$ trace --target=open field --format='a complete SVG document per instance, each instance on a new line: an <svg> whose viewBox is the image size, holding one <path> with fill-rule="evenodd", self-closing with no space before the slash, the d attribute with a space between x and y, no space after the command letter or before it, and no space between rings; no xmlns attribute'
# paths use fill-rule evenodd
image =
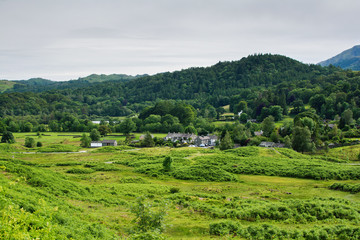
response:
<svg viewBox="0 0 360 240"><path fill-rule="evenodd" d="M79 149L91 151L72 153L42 153L30 154L14 153L14 148L20 148L25 134L16 134L17 143L12 146L0 143L0 205L2 221L1 238L23 239L40 237L46 239L117 239L134 237L137 224L131 221L136 217L130 210L139 197L144 197L146 202L151 203L153 212L158 212L160 207L166 210L162 237L173 239L213 239L233 237L240 239L358 239L360 232L360 193L329 189L335 183L353 186L360 184L360 166L351 166L353 158L344 158L341 150L331 149L328 154L330 157L300 154L288 149L269 149L254 147L246 147L222 152L216 149L186 148L151 148L133 149L129 148ZM45 147L62 143L77 148L80 139L55 133L48 133L40 138ZM162 163L168 155L172 158L171 170L164 170ZM355 152L360 150L357 145L342 150ZM32 152L38 149L21 149Z"/></svg>

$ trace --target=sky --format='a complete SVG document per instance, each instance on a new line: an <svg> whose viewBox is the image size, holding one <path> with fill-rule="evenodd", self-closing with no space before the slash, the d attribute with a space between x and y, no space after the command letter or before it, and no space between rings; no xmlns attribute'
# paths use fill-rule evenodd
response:
<svg viewBox="0 0 360 240"><path fill-rule="evenodd" d="M229 61L238 60L249 55L261 53L281 54L306 63L318 63L360 43L360 0L354 0L135 0L0 0L0 79L19 80L39 77L59 81L75 79L93 74L150 74L185 69L190 67L211 66L220 61Z"/></svg>

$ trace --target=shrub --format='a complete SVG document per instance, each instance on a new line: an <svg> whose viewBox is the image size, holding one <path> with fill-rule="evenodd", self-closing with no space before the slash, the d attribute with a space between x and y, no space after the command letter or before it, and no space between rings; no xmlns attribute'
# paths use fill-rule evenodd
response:
<svg viewBox="0 0 360 240"><path fill-rule="evenodd" d="M34 138L26 137L25 140L25 147L32 148L36 147L35 146L35 142Z"/></svg>
<svg viewBox="0 0 360 240"><path fill-rule="evenodd" d="M179 193L180 191L181 190L177 187L171 187L170 189L170 193L174 194L175 193Z"/></svg>
<svg viewBox="0 0 360 240"><path fill-rule="evenodd" d="M67 173L76 174L89 174L95 172L93 169L89 169L77 168L72 168L74 169L70 169L66 171Z"/></svg>
<svg viewBox="0 0 360 240"><path fill-rule="evenodd" d="M166 214L166 209L164 204L160 204L159 208L156 211L154 206L151 203L147 202L145 198L141 197L139 197L136 201L135 205L131 206L131 212L135 214L135 219L132 221L137 224L135 228L136 230L141 232L156 231L156 230L161 232L163 229L163 221Z"/></svg>

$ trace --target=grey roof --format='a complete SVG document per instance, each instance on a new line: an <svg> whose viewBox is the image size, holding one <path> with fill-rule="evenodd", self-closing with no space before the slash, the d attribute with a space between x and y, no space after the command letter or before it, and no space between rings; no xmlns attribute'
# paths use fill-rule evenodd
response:
<svg viewBox="0 0 360 240"><path fill-rule="evenodd" d="M104 140L100 142L104 143L114 143L117 141L115 140Z"/></svg>
<svg viewBox="0 0 360 240"><path fill-rule="evenodd" d="M168 138L175 138L173 137L180 138L191 138L195 136L197 136L191 133L167 133L169 134L165 137Z"/></svg>

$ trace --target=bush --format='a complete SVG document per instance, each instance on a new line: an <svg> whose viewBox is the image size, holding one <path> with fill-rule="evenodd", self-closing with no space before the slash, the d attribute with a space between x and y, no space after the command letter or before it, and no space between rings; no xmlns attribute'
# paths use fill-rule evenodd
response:
<svg viewBox="0 0 360 240"><path fill-rule="evenodd" d="M330 186L329 185L329 189L342 191L349 192L353 194L358 193L360 192L360 184L354 184L354 185L343 183L335 183Z"/></svg>
<svg viewBox="0 0 360 240"><path fill-rule="evenodd" d="M165 204L161 204L161 207L160 205L156 211L154 206L151 203L147 202L145 198L141 197L139 197L136 202L136 204L131 207L131 212L135 214L136 218L132 221L137 224L135 228L137 231L144 232L153 231L157 231L161 232L163 229L163 221L166 214Z"/></svg>
<svg viewBox="0 0 360 240"><path fill-rule="evenodd" d="M36 146L38 147L42 147L42 143L41 142L37 142Z"/></svg>
<svg viewBox="0 0 360 240"><path fill-rule="evenodd" d="M74 169L70 169L66 171L67 173L74 174L89 174L95 172L93 169L89 169L77 168L72 168Z"/></svg>
<svg viewBox="0 0 360 240"><path fill-rule="evenodd" d="M35 142L34 138L26 137L25 140L25 147L30 148L34 148L35 146Z"/></svg>
<svg viewBox="0 0 360 240"><path fill-rule="evenodd" d="M170 193L174 194L175 193L179 193L180 191L181 190L177 187L171 187L170 189Z"/></svg>

